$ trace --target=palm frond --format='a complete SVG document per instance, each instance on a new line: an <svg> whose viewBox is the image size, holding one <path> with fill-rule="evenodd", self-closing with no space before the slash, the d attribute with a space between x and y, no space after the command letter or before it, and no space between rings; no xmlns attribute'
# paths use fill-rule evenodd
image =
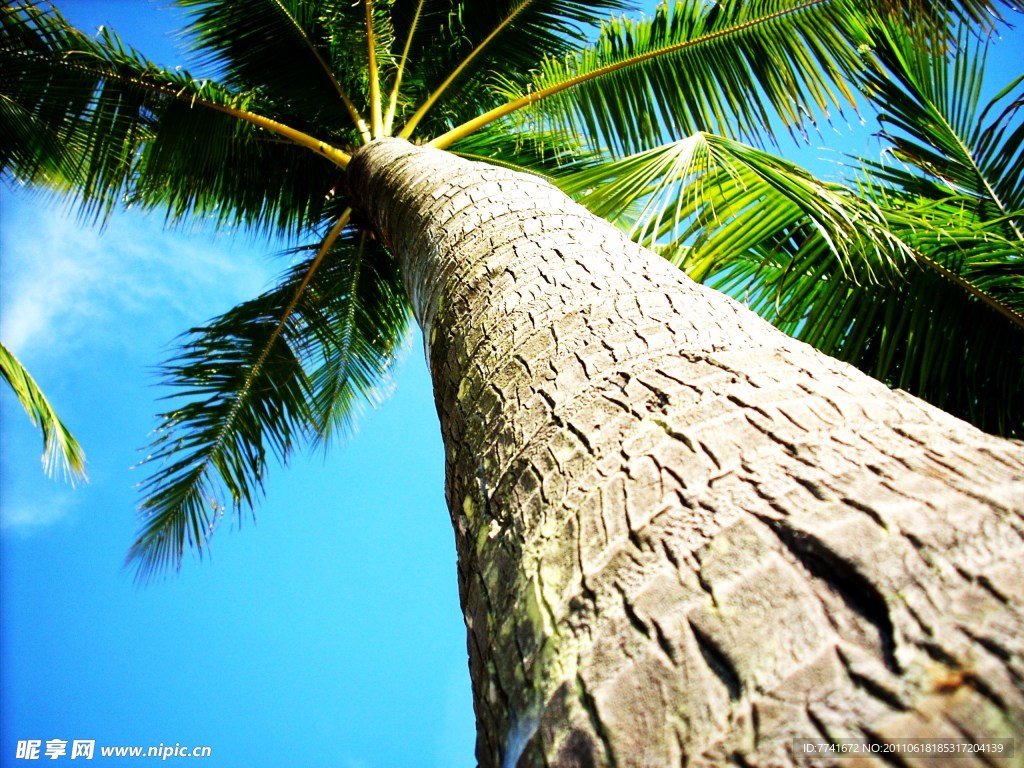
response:
<svg viewBox="0 0 1024 768"><path fill-rule="evenodd" d="M185 72L163 70L126 47L107 29L94 39L74 29L55 11L45 11L27 2L7 8L0 19L0 62L5 74L0 84L0 128L4 128L2 168L27 181L76 196L83 213L101 217L124 202L167 206L173 214L206 213L216 206L221 219L275 230L282 222L292 227L317 214L319 201L344 154L302 132L251 111L258 94L235 92L209 81L198 81ZM309 190L280 180L289 167L296 171L317 168L324 188ZM10 127L20 117L31 127L31 132ZM297 161L300 146L313 157Z"/></svg>
<svg viewBox="0 0 1024 768"><path fill-rule="evenodd" d="M921 201L916 207L905 197L863 187L857 191L818 181L797 167L761 151L720 137L699 134L682 141L556 181L597 214L610 218L640 242L655 249L697 278L738 298L781 329L892 384L908 390L987 429L1018 436L1024 427L1024 313L1023 244L1004 235L1000 221L981 223L957 201Z"/></svg>
<svg viewBox="0 0 1024 768"><path fill-rule="evenodd" d="M783 330L867 372L894 387L902 388L988 431L1010 437L1024 436L1024 332L1017 321L993 307L1000 307L983 288L969 283L952 273L937 269L924 258L907 266L900 281L859 284L833 269L798 283L791 280L789 253L805 246L798 235L810 235L805 230L786 239L792 251L779 247L741 254L709 279L707 284L745 300L750 307Z"/></svg>
<svg viewBox="0 0 1024 768"><path fill-rule="evenodd" d="M85 479L85 454L81 447L59 417L33 378L20 361L0 342L0 374L9 385L28 415L33 425L39 428L42 433L44 446L42 461L44 471L52 476L60 472L72 483L77 479Z"/></svg>
<svg viewBox="0 0 1024 768"><path fill-rule="evenodd" d="M729 3L707 3L702 0L665 0L650 19L616 19L604 25L595 45L570 55L546 57L533 79L521 86L509 79L504 88L504 103L431 142L440 147L490 121L516 112L526 128L555 125L587 136L592 144L612 147L619 155L637 152L703 130L760 143L774 135L779 122L791 133L805 134L820 114L831 120L831 113L854 103L847 81L862 68L873 43L871 31L886 20L898 19L918 29L922 45L945 41L950 19L979 17L996 12L998 0L952 0L924 5L918 0L739 0Z"/></svg>
<svg viewBox="0 0 1024 768"><path fill-rule="evenodd" d="M965 205L975 209L979 220L1002 218L1008 235L1021 240L1024 224L1015 214L1024 208L1024 123L1018 117L1024 102L1024 75L1018 77L986 104L981 103L985 54L983 46L967 29L960 33L951 63L920 48L905 30L887 28L876 52L883 67L863 72L863 90L880 109L881 138L891 145L891 153L905 165L888 167L862 160L875 179L917 198L940 200L956 193Z"/></svg>
<svg viewBox="0 0 1024 768"><path fill-rule="evenodd" d="M318 0L176 0L176 4L191 12L188 30L201 61L220 73L224 83L235 90L248 91L258 87L266 98L306 122L320 126L333 138L347 135L355 127L366 142L370 134L359 105L366 106L366 87L358 64L366 61L366 30L360 3ZM339 37L345 44L339 51Z"/></svg>
<svg viewBox="0 0 1024 768"><path fill-rule="evenodd" d="M146 462L153 474L143 483L142 528L127 557L143 580L179 566L186 548L194 548L201 555L217 523L229 509L241 520L243 509L251 510L261 493L270 453L283 463L301 441L324 441L349 429L363 402L376 403L408 321L397 271L391 258L375 243L362 243L354 232L346 231L334 242L315 271L316 256L293 267L274 289L241 305L184 337L181 352L161 369L165 381L178 390L170 398L176 406L164 414Z"/></svg>
<svg viewBox="0 0 1024 768"><path fill-rule="evenodd" d="M1024 330L1024 242L1016 235L1012 222L1020 217L1022 212L1014 212L1007 216L979 217L976 200L955 194L933 198L909 195L905 189L882 187L876 180L868 179L861 184L861 193L886 209L891 231L929 261L934 270L946 274L953 281L964 280L964 288Z"/></svg>
<svg viewBox="0 0 1024 768"><path fill-rule="evenodd" d="M697 0L660 4L652 18L616 19L605 24L595 45L564 57L546 57L528 86L505 94L508 102L528 104L519 114L531 124L553 124L624 154L641 151L701 130L754 140L770 135L778 119L793 132L799 130L817 114L827 115L853 103L853 94L844 79L863 66L863 53L872 41L862 12L846 0L769 0L762 2L707 3Z"/></svg>
<svg viewBox="0 0 1024 768"><path fill-rule="evenodd" d="M327 214L328 193L339 184L340 169L302 147L276 137L230 115L211 110L197 111L186 103L174 101L162 106L158 127L136 153L133 174L124 196L126 203L146 209L164 212L170 221L204 221L220 227L243 227L247 232L296 238L306 231L311 222L321 221Z"/></svg>
<svg viewBox="0 0 1024 768"><path fill-rule="evenodd" d="M593 212L622 226L637 241L658 251L701 281L720 269L734 254L755 250L804 226L816 233L820 247L799 252L791 270L794 276L819 272L823 260L847 274L853 281L878 282L895 278L914 255L902 241L890 233L885 216L878 207L841 186L820 182L798 166L742 143L709 134L699 133L682 140L613 162L598 165L555 182Z"/></svg>
<svg viewBox="0 0 1024 768"><path fill-rule="evenodd" d="M449 151L462 157L540 176L549 180L577 173L605 159L602 154L585 147L577 138L554 131L540 133L522 134L515 131L507 124L499 121L464 137L450 146Z"/></svg>
<svg viewBox="0 0 1024 768"><path fill-rule="evenodd" d="M412 37L405 91L418 109L405 120L399 135L407 138L436 135L451 125L465 121L497 105L498 94L487 86L495 72L521 79L546 56L560 56L584 44L591 30L614 13L635 6L633 0L494 0L485 3L474 0L397 0L392 9L396 38L403 46Z"/></svg>

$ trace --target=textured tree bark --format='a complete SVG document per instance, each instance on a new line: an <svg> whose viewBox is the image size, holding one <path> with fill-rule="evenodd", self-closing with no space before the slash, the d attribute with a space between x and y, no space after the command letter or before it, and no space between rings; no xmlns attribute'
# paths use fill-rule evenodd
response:
<svg viewBox="0 0 1024 768"><path fill-rule="evenodd" d="M796 759L793 738L1016 737L1024 750L1024 575L1024 447L990 436L783 335L730 299L693 282L536 178L464 161L449 154L388 139L358 151L349 170L352 193L400 261L417 318L424 329L447 457L447 496L455 529L478 728L477 758L482 766L826 765L833 759ZM894 765L929 765L928 758L876 758ZM987 755L956 763L1010 764L1013 760Z"/></svg>

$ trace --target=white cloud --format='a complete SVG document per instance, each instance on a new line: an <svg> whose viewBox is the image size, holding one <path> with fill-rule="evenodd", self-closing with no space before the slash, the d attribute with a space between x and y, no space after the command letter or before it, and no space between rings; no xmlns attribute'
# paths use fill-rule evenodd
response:
<svg viewBox="0 0 1024 768"><path fill-rule="evenodd" d="M239 246L228 237L193 236L163 229L161 221L130 214L115 216L104 231L66 215L60 208L5 191L0 246L0 338L17 354L60 356L74 351L85 335L100 334L115 343L131 344L133 323L151 324L170 337L260 291L279 268L261 257L273 247L257 245Z"/></svg>
<svg viewBox="0 0 1024 768"><path fill-rule="evenodd" d="M0 529L6 530L16 530L21 533L30 533L36 529L43 528L58 522L66 518L76 504L74 499L68 494L55 494L47 499L35 499L27 502L22 500L16 503L4 504L0 509Z"/></svg>

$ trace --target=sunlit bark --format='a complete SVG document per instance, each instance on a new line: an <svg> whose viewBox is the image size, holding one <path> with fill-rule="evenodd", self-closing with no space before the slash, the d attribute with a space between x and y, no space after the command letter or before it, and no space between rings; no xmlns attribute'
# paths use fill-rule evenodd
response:
<svg viewBox="0 0 1024 768"><path fill-rule="evenodd" d="M390 139L357 151L349 170L353 195L397 256L425 336L447 456L447 495L455 530L482 765L789 765L793 738L863 736L880 740L925 736L1024 737L1024 577L1024 447L992 437L784 336L735 302L695 283L538 179L463 161L445 153Z"/></svg>

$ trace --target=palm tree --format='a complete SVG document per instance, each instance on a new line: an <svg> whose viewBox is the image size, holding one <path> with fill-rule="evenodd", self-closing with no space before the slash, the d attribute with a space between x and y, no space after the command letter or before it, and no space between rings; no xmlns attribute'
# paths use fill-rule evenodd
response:
<svg viewBox="0 0 1024 768"><path fill-rule="evenodd" d="M155 442L140 535L128 556L144 578L178 564L187 545L202 549L224 509L251 506L263 482L269 452L284 457L297 441L339 433L388 366L411 313L424 331L447 455L447 494L456 536L482 765L736 763L792 763L795 737L1021 736L1024 708L1020 602L1024 454L1019 444L992 437L789 338L732 300L701 285L556 190L545 175L601 208L600 189L603 162L615 157L640 177L665 166L664 142L740 160L805 207L823 238L855 240L847 255L888 273L917 258L878 204L813 182L791 166L712 134L751 139L850 98L886 28L911 17L921 45L955 13L981 22L989 3L844 2L679 3L643 21L608 20L596 44L577 53L586 29L623 3L544 2L180 0L194 11L192 32L216 79L161 70L107 32L92 40L30 3L4 7L0 120L4 166L24 179L77 196L84 210L99 217L123 203L315 240L277 287L192 332L164 371L182 391ZM618 215L640 222L662 175L640 182Z"/></svg>

